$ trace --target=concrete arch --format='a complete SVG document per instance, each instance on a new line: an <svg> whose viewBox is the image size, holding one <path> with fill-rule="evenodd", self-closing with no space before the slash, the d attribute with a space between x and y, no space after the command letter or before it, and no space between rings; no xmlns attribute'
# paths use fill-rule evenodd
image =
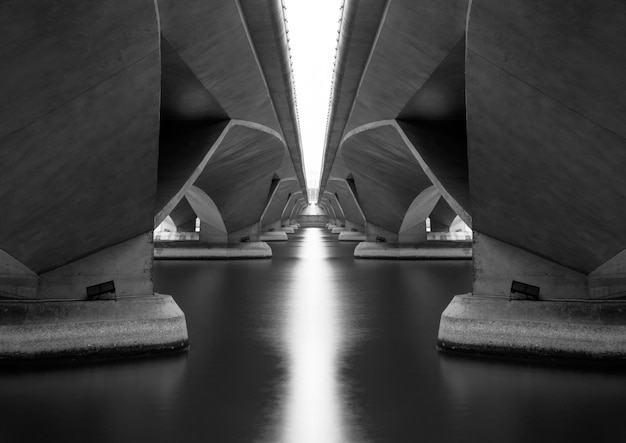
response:
<svg viewBox="0 0 626 443"><path fill-rule="evenodd" d="M175 224L177 228L177 232L195 232L197 215L189 203L187 198L183 198L175 208L169 215Z"/></svg>
<svg viewBox="0 0 626 443"><path fill-rule="evenodd" d="M328 200L326 199L322 199L318 204L324 211L328 216L332 218L336 218L336 215L332 206Z"/></svg>
<svg viewBox="0 0 626 443"><path fill-rule="evenodd" d="M429 216L431 232L449 232L452 224L457 218L461 220L448 204L445 199L441 198L438 202Z"/></svg>
<svg viewBox="0 0 626 443"><path fill-rule="evenodd" d="M293 211L294 207L303 194L302 190L293 193L290 197L281 214L281 224L288 222L290 218Z"/></svg>
<svg viewBox="0 0 626 443"><path fill-rule="evenodd" d="M333 210L340 221L345 222L346 218L346 215L339 200L338 200L336 195L329 191L324 191L325 199L326 197L333 208Z"/></svg>
<svg viewBox="0 0 626 443"><path fill-rule="evenodd" d="M253 123L275 131L285 143L286 160L277 171L280 178L296 177L302 190L306 190L295 106L292 73L288 63L289 55L282 7L279 2L247 2L207 0L192 0L182 8L177 2L170 0L159 0L159 8L163 41L163 88L162 131L167 135L170 131L175 145L173 157L181 150L181 140L199 152L187 152L186 173L181 173L173 192L159 199L157 210L161 210L179 190L216 139L224 130L223 125L230 119ZM172 164L171 157L161 163L166 167ZM217 134L209 137L203 131Z"/></svg>
<svg viewBox="0 0 626 443"><path fill-rule="evenodd" d="M281 217L288 204L290 199L294 192L298 192L299 186L298 182L296 178L289 178L287 179L281 179L274 190L260 219L262 228L271 224L281 222Z"/></svg>
<svg viewBox="0 0 626 443"><path fill-rule="evenodd" d="M425 223L426 219L432 211L440 199L441 195L436 187L433 185L423 191L416 197L407 211L401 225L398 235L398 239L399 243L417 243L426 241L426 234Z"/></svg>
<svg viewBox="0 0 626 443"><path fill-rule="evenodd" d="M297 201L292 210L290 216L290 220L292 220L296 218L298 214L302 211L303 208L307 206L307 201L303 198L302 198Z"/></svg>
<svg viewBox="0 0 626 443"><path fill-rule="evenodd" d="M450 174L449 180L440 180L433 170L426 162L414 144L410 136L412 127L405 123L400 123L394 119L373 122L359 127L352 130L345 135L342 141L342 146L352 138L367 132L379 130L382 128L388 128L393 130L416 161L430 182L435 185L443 197L453 209L464 221L470 228L472 223L470 212L464 208L469 206L469 190L466 178L467 171L465 171L465 176L455 168ZM457 191L455 195L448 191L444 182ZM392 133L386 130L387 137L392 137ZM444 175L449 173L442 172ZM458 198L460 195L463 199Z"/></svg>
<svg viewBox="0 0 626 443"><path fill-rule="evenodd" d="M424 173L416 159L405 146L399 134L391 127L386 125L380 126L371 125L361 131L351 133L342 143L340 155L349 171L351 180L346 180L368 223L392 233L397 236L405 214L415 197L432 184L428 176Z"/></svg>
<svg viewBox="0 0 626 443"><path fill-rule="evenodd" d="M345 217L345 220L354 224L354 227L363 231L367 220L357 198L349 184L345 179L330 178L328 188L334 195L335 199L339 205Z"/></svg>
<svg viewBox="0 0 626 443"><path fill-rule="evenodd" d="M214 136L219 133L199 163L193 168L189 174L187 170L180 170L175 184L169 186L170 190L177 189L164 206L157 214L154 222L156 226L171 212L186 193L189 188L193 185L203 172L211 160L220 150L225 149L241 141L242 138L250 139L250 135L246 136L246 133L250 134L250 130L257 131L258 135L263 136L268 135L276 139L284 149L285 144L281 135L273 129L253 122L238 120L231 120L223 126L219 125L215 126Z"/></svg>
<svg viewBox="0 0 626 443"><path fill-rule="evenodd" d="M201 189L195 186L191 186L186 193L186 198L193 209L200 219L200 241L211 243L226 243L228 235L222 216L217 206L210 197Z"/></svg>

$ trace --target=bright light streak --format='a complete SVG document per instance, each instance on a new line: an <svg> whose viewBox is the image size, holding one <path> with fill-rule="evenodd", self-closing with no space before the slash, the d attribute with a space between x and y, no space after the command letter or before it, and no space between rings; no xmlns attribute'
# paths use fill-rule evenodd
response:
<svg viewBox="0 0 626 443"><path fill-rule="evenodd" d="M288 355L289 380L287 386L287 394L280 442L317 443L344 443L350 441L344 410L345 406L337 377L342 334L337 295L332 286L333 275L331 266L325 259L327 252L324 247L320 230L307 230L299 265L294 279L297 283L291 293L287 311L288 315L284 337Z"/></svg>
<svg viewBox="0 0 626 443"><path fill-rule="evenodd" d="M285 14L287 18L295 85L303 152L308 186L313 189L318 187L321 168L333 70L337 36L342 0L323 0L315 1L293 0L283 0L286 8Z"/></svg>

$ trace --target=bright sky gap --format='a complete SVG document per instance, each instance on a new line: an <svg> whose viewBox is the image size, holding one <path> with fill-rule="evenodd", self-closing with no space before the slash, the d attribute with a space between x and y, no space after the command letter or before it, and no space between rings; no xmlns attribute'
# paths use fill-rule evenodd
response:
<svg viewBox="0 0 626 443"><path fill-rule="evenodd" d="M319 183L333 72L342 0L322 0L314 2L299 0L283 0L285 11L292 62L303 154L308 188L317 188Z"/></svg>

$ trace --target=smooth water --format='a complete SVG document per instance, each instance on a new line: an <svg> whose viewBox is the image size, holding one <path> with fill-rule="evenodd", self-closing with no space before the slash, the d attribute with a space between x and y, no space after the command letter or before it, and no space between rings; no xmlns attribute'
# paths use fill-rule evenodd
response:
<svg viewBox="0 0 626 443"><path fill-rule="evenodd" d="M191 346L189 352L151 358L85 363L48 362L44 365L0 368L0 442L287 442L291 443L376 442L626 442L626 369L621 367L472 358L439 353L435 346L439 316L453 295L471 291L471 263L467 261L423 261L353 260L352 253L356 243L340 243L324 229L309 228L290 237L290 242L271 244L275 256L270 260L159 262L155 263L155 291L173 295L187 316Z"/></svg>

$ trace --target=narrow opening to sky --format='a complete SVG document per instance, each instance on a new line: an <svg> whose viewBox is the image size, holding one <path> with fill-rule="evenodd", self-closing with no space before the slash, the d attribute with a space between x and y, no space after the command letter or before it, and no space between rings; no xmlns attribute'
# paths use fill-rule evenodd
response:
<svg viewBox="0 0 626 443"><path fill-rule="evenodd" d="M323 152L329 103L341 9L342 0L320 0L315 2L300 0L283 0L285 11L293 69L302 145L308 188L318 188Z"/></svg>

